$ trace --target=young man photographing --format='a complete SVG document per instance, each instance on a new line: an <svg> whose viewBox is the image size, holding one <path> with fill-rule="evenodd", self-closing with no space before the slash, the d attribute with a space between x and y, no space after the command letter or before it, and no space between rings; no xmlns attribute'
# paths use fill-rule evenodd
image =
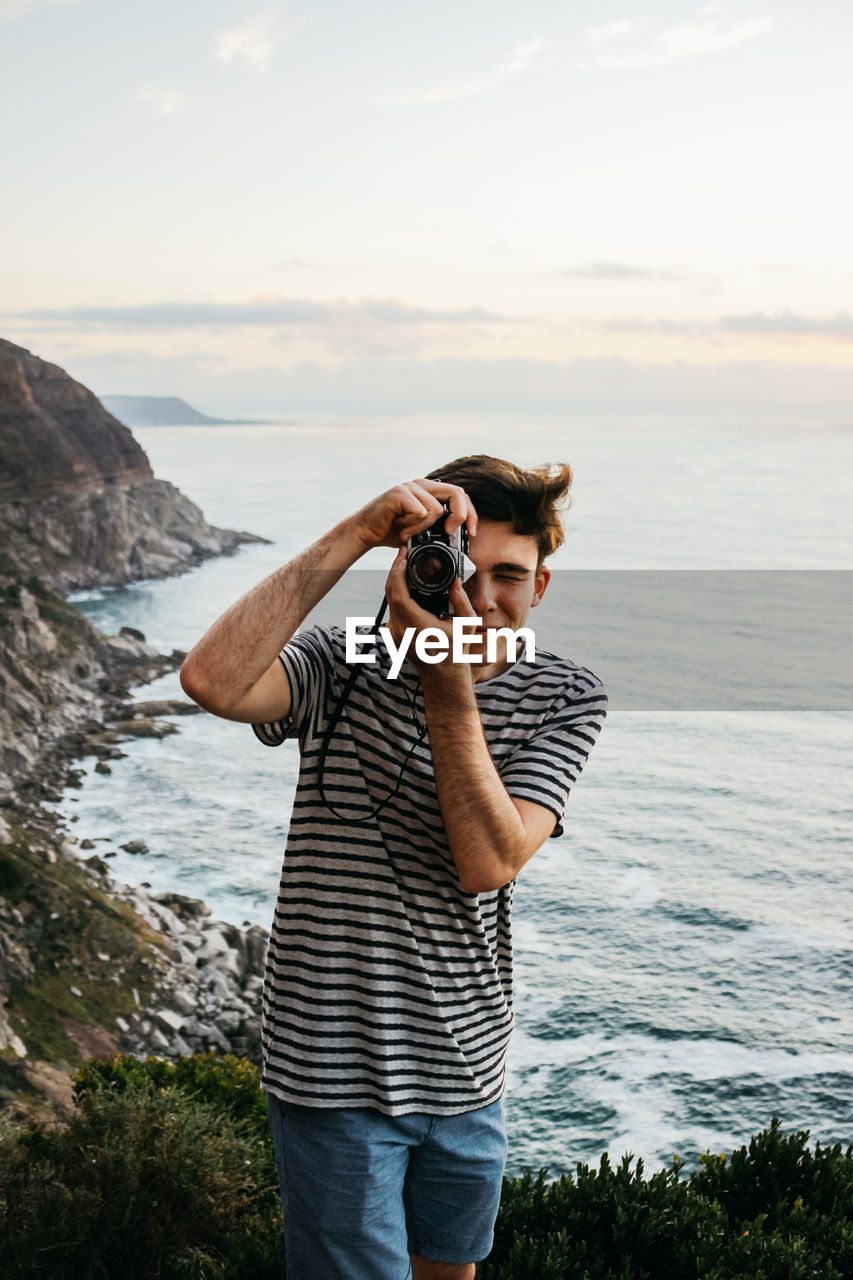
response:
<svg viewBox="0 0 853 1280"><path fill-rule="evenodd" d="M558 508L572 482L569 467L532 472L480 455L462 459L377 497L243 597L215 623L187 658L181 675L186 692L214 714L263 726L258 735L273 744L298 735L301 765L270 946L264 1000L264 1072L284 1204L288 1280L472 1280L475 1263L489 1253L506 1151L501 1100L512 1015L510 915L514 877L548 837L559 833L564 803L602 724L606 700L601 684L589 671L549 654L514 661L504 646L488 654L488 633L522 627L548 587L546 558L563 540ZM390 634L399 646L407 627L452 629L412 600L405 575L407 539L434 525L447 509L446 532L466 524L475 574L450 590L452 613L481 620L468 653L484 661L426 663L411 650L396 679L389 679L389 658L361 667L337 722L336 708L349 675L342 628L296 629L336 581L368 550L383 545L399 550L386 583Z"/></svg>

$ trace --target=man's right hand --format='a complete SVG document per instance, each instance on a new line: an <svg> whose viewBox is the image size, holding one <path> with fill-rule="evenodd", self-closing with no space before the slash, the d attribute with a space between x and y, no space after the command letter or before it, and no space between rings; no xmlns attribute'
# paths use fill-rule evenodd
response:
<svg viewBox="0 0 853 1280"><path fill-rule="evenodd" d="M468 496L456 485L421 478L393 487L341 522L309 548L257 585L216 621L188 655L180 672L183 689L206 710L228 719L251 722L273 721L285 717L291 710L291 691L278 655L313 608L332 586L369 549L381 546L402 547L412 535L432 525L443 515L445 501L450 507L446 527L449 533L467 521L471 534L477 530L477 514Z"/></svg>
<svg viewBox="0 0 853 1280"><path fill-rule="evenodd" d="M354 530L366 549L382 546L398 548L416 533L430 527L444 514L444 502L448 503L450 508L445 527L449 534L466 522L470 534L476 533L477 514L472 502L463 489L456 485L420 478L395 486L370 502L353 516Z"/></svg>

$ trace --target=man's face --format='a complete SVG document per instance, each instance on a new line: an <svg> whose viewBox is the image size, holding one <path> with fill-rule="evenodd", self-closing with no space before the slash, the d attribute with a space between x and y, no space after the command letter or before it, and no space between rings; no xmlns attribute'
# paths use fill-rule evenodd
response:
<svg viewBox="0 0 853 1280"><path fill-rule="evenodd" d="M477 571L463 586L476 615L482 619L482 641L469 645L468 652L472 655L482 653L485 659L487 631L501 628L516 630L525 625L530 609L539 604L550 577L549 568L538 564L538 548L535 538L515 533L512 523L480 519L477 534L471 537L468 554ZM498 662L490 664L483 663L473 666L475 682L490 678L504 670L509 663L505 643L500 641L497 651Z"/></svg>

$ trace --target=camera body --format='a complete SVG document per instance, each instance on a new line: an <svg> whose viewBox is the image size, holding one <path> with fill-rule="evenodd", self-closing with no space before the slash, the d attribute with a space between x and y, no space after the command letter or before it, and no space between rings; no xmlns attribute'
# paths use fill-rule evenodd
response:
<svg viewBox="0 0 853 1280"><path fill-rule="evenodd" d="M411 596L422 607L442 620L448 618L450 609L449 596L454 581L458 576L464 583L475 571L475 567L468 557L468 535L465 523L448 535L445 529L446 517L450 510L449 505L444 503L445 513L429 528L421 531L408 540L406 574L407 582Z"/></svg>

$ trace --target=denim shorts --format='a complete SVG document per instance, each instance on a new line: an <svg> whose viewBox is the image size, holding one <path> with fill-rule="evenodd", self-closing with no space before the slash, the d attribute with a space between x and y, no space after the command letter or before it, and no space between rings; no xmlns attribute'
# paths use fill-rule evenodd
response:
<svg viewBox="0 0 853 1280"><path fill-rule="evenodd" d="M436 1261L461 1264L483 1260L491 1249L507 1150L502 1100L462 1115L436 1117L417 1113L392 1118L372 1109L312 1108L288 1104L268 1092L267 1098L283 1205L288 1280L407 1280L411 1275L409 1252Z"/></svg>

